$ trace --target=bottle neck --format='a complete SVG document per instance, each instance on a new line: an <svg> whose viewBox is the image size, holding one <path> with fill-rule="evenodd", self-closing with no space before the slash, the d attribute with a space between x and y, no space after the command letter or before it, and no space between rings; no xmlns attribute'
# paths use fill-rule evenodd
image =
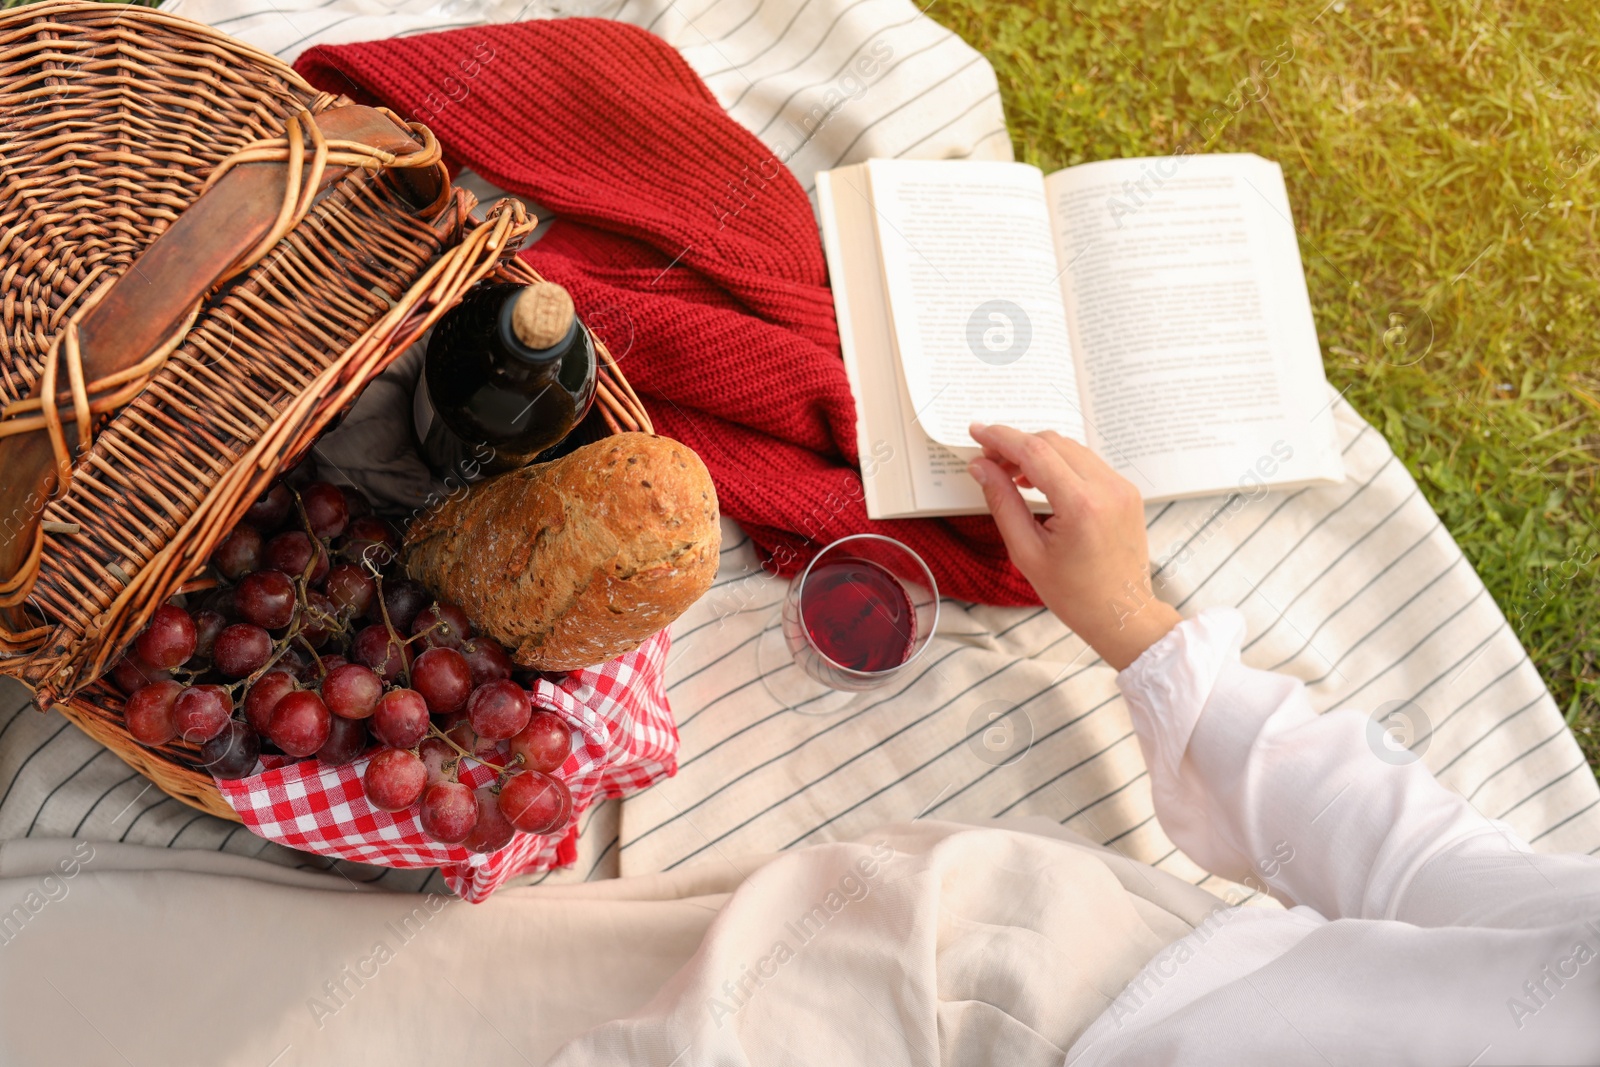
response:
<svg viewBox="0 0 1600 1067"><path fill-rule="evenodd" d="M513 320L519 291L513 289L501 303L497 317L496 332L501 345L507 354L524 363L541 366L560 361L571 346L580 326L576 318L571 321L564 336L554 344L544 348L532 348L521 340L514 326Z"/></svg>

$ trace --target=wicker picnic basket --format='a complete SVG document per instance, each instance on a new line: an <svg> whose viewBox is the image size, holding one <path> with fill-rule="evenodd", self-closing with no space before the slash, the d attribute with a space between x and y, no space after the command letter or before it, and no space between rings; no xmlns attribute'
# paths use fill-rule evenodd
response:
<svg viewBox="0 0 1600 1067"><path fill-rule="evenodd" d="M514 255L536 223L519 202L505 199L476 221L472 196L452 187L436 141L424 126L314 89L282 62L194 21L140 7L53 0L0 13L0 472L0 517L15 560L0 555L0 667L170 795L210 814L237 819L185 743L145 749L123 730L121 695L101 678L161 604L178 591L200 587L210 551L279 473L293 465L364 386L481 279L533 282L538 276ZM650 428L649 418L603 346L597 417L601 433ZM37 487L27 473L33 460L47 476Z"/></svg>

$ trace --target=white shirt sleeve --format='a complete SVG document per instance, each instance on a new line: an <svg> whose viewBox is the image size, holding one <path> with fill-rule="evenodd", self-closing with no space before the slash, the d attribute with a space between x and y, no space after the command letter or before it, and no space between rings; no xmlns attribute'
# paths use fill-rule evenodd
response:
<svg viewBox="0 0 1600 1067"><path fill-rule="evenodd" d="M1068 1051L1072 1067L1173 1063L1204 1067L1252 1063L1335 1065L1381 1063L1600 1063L1600 859L1534 853L1507 827L1484 817L1368 726L1368 716L1354 709L1315 714L1298 680L1245 667L1238 661L1244 619L1232 609L1217 608L1184 621L1119 676L1151 775L1156 814L1172 840L1213 873L1266 889L1295 908L1288 912L1229 908L1156 956Z"/></svg>
<svg viewBox="0 0 1600 1067"><path fill-rule="evenodd" d="M1328 918L1390 918L1428 926L1476 923L1521 926L1593 917L1580 909L1573 879L1600 891L1600 865L1589 858L1535 855L1506 824L1489 819L1436 780L1421 762L1391 745L1360 710L1341 709L1317 715L1299 680L1246 667L1238 661L1245 620L1231 608L1211 608L1181 623L1118 676L1150 772L1156 813L1172 841L1213 874L1268 889L1286 903L1307 905ZM1470 884L1451 875L1472 870Z"/></svg>

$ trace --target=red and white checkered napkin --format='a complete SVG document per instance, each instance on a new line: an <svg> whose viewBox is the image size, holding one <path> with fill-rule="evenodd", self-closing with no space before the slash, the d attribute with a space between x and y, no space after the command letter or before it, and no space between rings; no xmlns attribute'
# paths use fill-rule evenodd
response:
<svg viewBox="0 0 1600 1067"><path fill-rule="evenodd" d="M636 650L596 667L564 674L558 681L539 679L532 688L534 705L559 713L575 730L574 750L557 774L572 790L574 819L560 837L518 833L506 847L488 856L433 842L424 835L416 809L392 815L367 803L360 780L368 759L330 769L311 759L241 779L216 781L222 794L253 833L293 848L326 856L398 868L439 867L447 884L465 901L481 902L512 876L571 864L576 859L577 815L588 808L597 794L607 797L627 796L675 773L678 738L665 693L663 671L670 640L665 629ZM494 772L474 761L463 760L462 781L475 789L494 780Z"/></svg>

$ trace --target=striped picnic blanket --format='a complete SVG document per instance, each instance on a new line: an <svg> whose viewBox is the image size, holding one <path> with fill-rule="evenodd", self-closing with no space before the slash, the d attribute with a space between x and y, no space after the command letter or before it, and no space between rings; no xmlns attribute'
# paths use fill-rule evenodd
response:
<svg viewBox="0 0 1600 1067"><path fill-rule="evenodd" d="M784 708L799 685L772 625L788 583L766 577L744 538L729 538L717 586L676 625L668 682L682 742L679 775L622 804L620 824L592 843L619 853L622 873L666 870L687 862L852 837L886 822L920 816L958 819L1039 814L1185 878L1215 887L1202 870L1176 851L1155 820L1145 767L1112 671L1047 612L944 602L938 635L908 678L824 716ZM1347 469L1345 485L1288 493L1244 494L1150 506L1146 522L1159 594L1187 614L1217 603L1238 606L1250 623L1244 662L1302 678L1318 711L1347 705L1378 714L1448 786L1466 795L1486 817L1503 819L1541 850L1600 852L1600 790L1542 680L1483 585L1385 440L1340 398L1321 417L1335 419ZM1406 758L1375 737L1375 758Z"/></svg>
<svg viewBox="0 0 1600 1067"><path fill-rule="evenodd" d="M593 807L583 825L577 866L547 876L553 882L642 873L854 835L893 819L1044 815L1139 859L1215 888L1165 837L1153 817L1147 776L1112 672L1047 612L944 603L939 633L915 669L886 690L793 708L806 694L774 628L786 584L762 572L749 541L729 526L716 587L675 624L667 680L682 739L679 775L638 796ZM1342 399L1329 397L1349 473L1344 486L1249 497L1241 494L1151 507L1147 517L1159 593L1188 614L1212 604L1237 604L1251 624L1245 662L1305 679L1316 706L1398 711L1414 753L1488 817L1503 818L1541 850L1600 852L1600 791L1537 672L1486 590L1385 441ZM476 0L174 0L165 9L210 22L288 60L312 45L407 34L521 17L600 15L643 25L676 45L739 122L779 149L809 191L814 171L875 156L1011 158L993 72L980 55L902 0ZM258 855L290 865L326 866L170 800L56 715L28 711L19 688L0 689L0 837L73 836ZM442 892L436 875L340 865L350 879ZM867 54L882 57L869 81L854 72Z"/></svg>

